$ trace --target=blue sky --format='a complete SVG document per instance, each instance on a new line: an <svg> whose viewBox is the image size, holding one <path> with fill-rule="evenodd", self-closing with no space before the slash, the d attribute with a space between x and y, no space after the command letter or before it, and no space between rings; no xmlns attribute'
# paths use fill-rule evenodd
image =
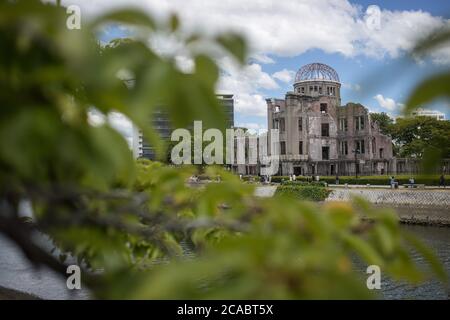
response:
<svg viewBox="0 0 450 320"><path fill-rule="evenodd" d="M181 18L183 28L188 32L195 30L208 34L226 30L237 30L246 36L251 48L251 55L248 65L242 70L238 70L227 58L219 57L218 62L224 72L217 91L234 93L236 98L235 119L236 125L259 129L266 127L266 115L264 99L274 97L283 98L286 92L292 89L292 79L296 71L305 64L316 62L328 64L338 72L342 83L341 95L343 104L350 102L360 102L374 112L386 112L394 116L398 115L412 88L426 76L450 67L450 47L445 48L421 60L413 60L407 54L419 37L424 37L432 28L450 27L450 0L421 1L391 0L276 0L229 0L225 1L179 0L99 0L94 3L87 0L72 0L91 14L112 7L125 4L138 6L159 18L167 17L169 13L176 12ZM378 28L372 29L367 23L367 18L374 13L367 10L373 6L379 9ZM444 112L449 119L449 101L436 101L427 107ZM101 39L105 41L123 35L121 28L111 28ZM189 57L182 57L180 68L189 68Z"/></svg>
<svg viewBox="0 0 450 320"><path fill-rule="evenodd" d="M320 49L311 49L304 53L291 57L281 57L271 56L276 63L263 65L263 71L272 74L282 69L295 70L308 63L319 62L332 66L338 73L343 84L341 91L342 103L353 102L360 102L374 112L386 112L393 116L399 114L401 107L414 87L426 77L445 68L449 65L438 65L429 60L422 63L418 63L405 54L395 57L388 56L382 57L368 57L364 55L358 55L349 57L337 52L330 53ZM378 5L381 10L402 11L420 11L427 12L434 16L446 19L450 18L450 1L444 0L430 1L416 0L412 1L392 0L381 1L362 0L350 2L359 5L364 9L371 5ZM292 89L292 83L278 82L282 88L262 91L268 97L283 97L285 92ZM424 107L445 112L448 120L450 106L449 101L443 100L434 102ZM380 94L385 98L393 99L398 105L398 109L393 110L384 109L374 97ZM237 122L247 123L252 121L254 117L237 114Z"/></svg>
<svg viewBox="0 0 450 320"><path fill-rule="evenodd" d="M352 1L365 7L375 4L379 6L384 9L393 10L421 10L426 11L436 16L442 16L448 18L450 17L450 1L446 0L394 0L384 0L380 1L366 0L361 0L357 1Z"/></svg>
<svg viewBox="0 0 450 320"><path fill-rule="evenodd" d="M408 57L390 58L370 58L362 56L350 58L338 53L326 53L319 49L314 49L297 56L285 58L276 58L276 63L263 65L263 71L272 74L282 69L295 70L306 64L316 62L324 63L332 67L338 72L342 85L341 92L342 104L349 102L360 102L374 112L386 112L393 116L397 115L400 111L401 106L394 110L382 108L374 97L380 93L385 98L393 99L398 104L403 104L414 87L426 77L440 71L442 66L434 64L428 61L420 65ZM286 91L292 91L292 83L286 83L279 81L280 89L264 90L265 96L283 98ZM449 115L449 106L448 101L437 101L427 106L431 109L443 112ZM251 122L253 118L248 116L237 115L237 121L245 123Z"/></svg>

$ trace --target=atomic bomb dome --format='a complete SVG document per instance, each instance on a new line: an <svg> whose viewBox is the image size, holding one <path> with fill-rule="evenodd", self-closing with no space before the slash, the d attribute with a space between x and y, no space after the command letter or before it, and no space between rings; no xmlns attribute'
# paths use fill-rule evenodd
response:
<svg viewBox="0 0 450 320"><path fill-rule="evenodd" d="M393 163L392 143L391 139L380 132L378 125L371 120L369 110L359 103L348 103L342 107L340 94L341 82L338 73L331 67L322 63L311 63L300 68L296 74L293 86L295 90L286 92L284 99L267 99L268 123L268 129L279 129L279 146L270 150L272 156L279 154L281 175L302 175L307 176L322 175L326 176L360 174L384 174L392 170Z"/></svg>
<svg viewBox="0 0 450 320"><path fill-rule="evenodd" d="M296 74L295 78L295 82L312 81L316 80L323 81L327 81L340 82L338 74L333 68L325 64L319 63L312 63L304 66L300 68Z"/></svg>
<svg viewBox="0 0 450 320"><path fill-rule="evenodd" d="M294 83L293 85L295 93L302 95L314 97L326 96L335 100L335 105L340 106L340 89L341 85L338 73L331 67L322 63L311 63L300 68L296 74Z"/></svg>

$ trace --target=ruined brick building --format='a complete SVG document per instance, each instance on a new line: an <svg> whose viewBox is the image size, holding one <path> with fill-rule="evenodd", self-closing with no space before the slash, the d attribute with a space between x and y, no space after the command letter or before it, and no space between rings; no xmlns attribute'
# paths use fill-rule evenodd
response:
<svg viewBox="0 0 450 320"><path fill-rule="evenodd" d="M278 174L287 175L293 174L300 175L352 175L356 173L363 174L384 174L390 171L393 157L392 143L390 138L381 134L377 123L370 120L369 110L360 104L348 103L342 106L340 92L341 84L337 72L329 66L321 63L312 63L304 66L297 72L293 86L293 91L286 92L285 99L267 99L268 121L268 129L279 129L280 135L279 151L280 155L280 169Z"/></svg>

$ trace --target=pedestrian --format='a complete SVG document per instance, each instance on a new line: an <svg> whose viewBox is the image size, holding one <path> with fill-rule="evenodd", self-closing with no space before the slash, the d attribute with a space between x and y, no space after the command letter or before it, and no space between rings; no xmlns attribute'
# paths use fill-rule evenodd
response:
<svg viewBox="0 0 450 320"><path fill-rule="evenodd" d="M439 181L439 186L445 188L445 178L444 174L441 174Z"/></svg>
<svg viewBox="0 0 450 320"><path fill-rule="evenodd" d="M394 176L391 176L390 179L390 183L392 190L394 187L395 181Z"/></svg>
<svg viewBox="0 0 450 320"><path fill-rule="evenodd" d="M335 184L338 185L339 185L339 177L340 176L336 175L335 180Z"/></svg>

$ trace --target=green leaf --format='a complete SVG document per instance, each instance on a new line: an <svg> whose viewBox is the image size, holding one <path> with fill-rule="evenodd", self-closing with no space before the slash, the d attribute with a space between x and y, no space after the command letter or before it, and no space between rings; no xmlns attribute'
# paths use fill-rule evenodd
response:
<svg viewBox="0 0 450 320"><path fill-rule="evenodd" d="M440 73L442 74L435 75L423 81L413 90L412 94L408 98L404 112L407 114L411 112L415 109L427 103L432 101L437 98L450 97L450 73Z"/></svg>
<svg viewBox="0 0 450 320"><path fill-rule="evenodd" d="M428 36L418 43L413 50L414 53L423 54L428 51L439 48L439 47L444 45L448 42L450 41L450 30L446 29L447 30L435 30Z"/></svg>
<svg viewBox="0 0 450 320"><path fill-rule="evenodd" d="M170 31L173 32L177 31L178 30L180 25L180 21L177 15L173 14L170 17L169 21Z"/></svg>
<svg viewBox="0 0 450 320"><path fill-rule="evenodd" d="M233 33L228 33L218 36L216 39L219 44L220 44L230 53L241 63L244 64L246 60L247 50L246 43L243 37L237 34Z"/></svg>
<svg viewBox="0 0 450 320"><path fill-rule="evenodd" d="M107 13L95 19L91 24L91 28L95 28L106 23L120 23L134 25L138 25L144 27L150 28L151 30L155 29L155 24L152 18L151 18L146 14L139 10L135 9L123 9Z"/></svg>
<svg viewBox="0 0 450 320"><path fill-rule="evenodd" d="M219 70L215 62L209 57L205 55L199 55L195 57L195 71L197 76L208 86L214 87L219 75Z"/></svg>
<svg viewBox="0 0 450 320"><path fill-rule="evenodd" d="M415 236L408 232L404 232L404 236L407 241L414 247L414 249L424 257L437 277L442 281L447 284L448 282L448 276L443 264L432 250L428 246Z"/></svg>
<svg viewBox="0 0 450 320"><path fill-rule="evenodd" d="M394 235L392 233L385 225L381 224L377 224L374 228L373 231L377 240L380 244L382 252L386 255L389 255L394 251L395 243Z"/></svg>
<svg viewBox="0 0 450 320"><path fill-rule="evenodd" d="M362 239L356 236L346 233L342 233L342 237L345 243L355 250L368 264L373 264L382 267L383 263L383 259L381 257L371 245Z"/></svg>

